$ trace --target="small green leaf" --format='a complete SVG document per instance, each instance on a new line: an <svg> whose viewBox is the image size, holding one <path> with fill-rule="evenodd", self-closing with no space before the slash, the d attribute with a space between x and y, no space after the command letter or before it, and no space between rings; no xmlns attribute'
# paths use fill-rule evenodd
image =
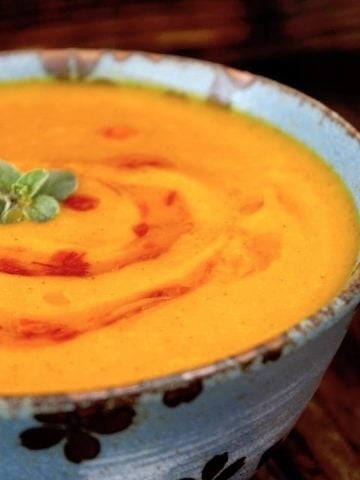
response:
<svg viewBox="0 0 360 480"><path fill-rule="evenodd" d="M8 193L11 189L11 185L20 177L20 173L15 166L5 161L0 159L0 191L4 193Z"/></svg>
<svg viewBox="0 0 360 480"><path fill-rule="evenodd" d="M59 201L63 201L76 191L78 187L78 181L76 177L72 172L63 170L56 170L50 172L47 180L42 187L39 193L49 195L53 197Z"/></svg>
<svg viewBox="0 0 360 480"><path fill-rule="evenodd" d="M20 184L18 184L15 182L11 187L11 193L10 193L12 198L16 198L18 200L23 199L26 197L28 197L28 187L24 185Z"/></svg>
<svg viewBox="0 0 360 480"><path fill-rule="evenodd" d="M22 209L16 205L2 212L1 219L2 223L7 224L12 224L21 222L24 218L24 214Z"/></svg>
<svg viewBox="0 0 360 480"><path fill-rule="evenodd" d="M60 206L57 200L49 195L40 194L34 198L32 204L24 208L24 213L27 219L36 222L46 222L54 217L58 214L60 210Z"/></svg>
<svg viewBox="0 0 360 480"><path fill-rule="evenodd" d="M6 205L7 205L5 200L0 200L0 218L3 213L6 207Z"/></svg>
<svg viewBox="0 0 360 480"><path fill-rule="evenodd" d="M25 219L31 220L35 222L45 222L53 218L59 213L60 207L59 202L64 200L77 190L78 186L78 181L74 174L69 171L58 170L50 172L44 169L36 169L23 174L18 171L15 166L0 159L0 223L18 223Z"/></svg>
<svg viewBox="0 0 360 480"><path fill-rule="evenodd" d="M43 169L39 169L30 171L22 175L12 186L12 192L18 197L24 197L33 198L38 192L44 184L48 178L50 173Z"/></svg>

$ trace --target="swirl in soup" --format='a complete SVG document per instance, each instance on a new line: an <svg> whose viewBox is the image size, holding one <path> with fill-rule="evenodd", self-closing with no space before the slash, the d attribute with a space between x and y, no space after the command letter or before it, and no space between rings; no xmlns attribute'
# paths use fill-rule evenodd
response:
<svg viewBox="0 0 360 480"><path fill-rule="evenodd" d="M72 391L127 384L199 366L246 350L274 337L316 311L342 289L354 264L359 236L358 221L350 195L334 172L313 152L275 128L250 117L212 105L143 88L54 82L8 85L0 87L0 156L22 168L65 168L74 171L79 180L79 190L62 204L61 212L54 220L40 224L25 222L14 225L0 225L0 392L9 394Z"/></svg>

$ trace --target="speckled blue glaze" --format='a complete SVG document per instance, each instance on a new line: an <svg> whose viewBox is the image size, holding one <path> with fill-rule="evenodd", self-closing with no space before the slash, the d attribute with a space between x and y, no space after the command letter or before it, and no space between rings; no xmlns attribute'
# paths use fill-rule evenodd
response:
<svg viewBox="0 0 360 480"><path fill-rule="evenodd" d="M287 434L313 394L344 335L360 296L359 264L349 283L341 294L319 312L272 341L239 355L202 368L127 387L87 393L13 397L0 397L0 479L9 480L99 480L165 480L200 479L203 471L203 480L216 480L214 475L205 474L210 467L225 479L248 479L253 474L265 452ZM325 158L342 177L360 206L360 138L353 128L319 103L274 82L246 73L199 61L141 53L66 50L57 51L8 53L0 55L0 82L16 79L55 77L81 79L85 81L104 79L152 83L178 91L214 99L231 107L265 119L304 142ZM54 413L55 417L34 416Z"/></svg>

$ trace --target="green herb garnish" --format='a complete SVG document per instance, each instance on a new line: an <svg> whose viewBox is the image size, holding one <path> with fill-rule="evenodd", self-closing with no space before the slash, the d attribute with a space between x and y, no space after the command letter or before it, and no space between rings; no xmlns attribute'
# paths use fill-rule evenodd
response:
<svg viewBox="0 0 360 480"><path fill-rule="evenodd" d="M15 166L0 159L0 223L6 224L17 223L25 220L29 220L35 222L46 222L54 218L60 211L60 202L63 201L76 191L78 187L78 181L74 174L69 171L60 170L50 171L43 169L32 170L23 174L17 170Z"/></svg>

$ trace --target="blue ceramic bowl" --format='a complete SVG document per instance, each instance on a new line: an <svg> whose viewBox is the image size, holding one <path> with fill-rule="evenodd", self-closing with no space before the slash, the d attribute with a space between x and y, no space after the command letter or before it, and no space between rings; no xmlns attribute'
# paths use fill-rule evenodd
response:
<svg viewBox="0 0 360 480"><path fill-rule="evenodd" d="M96 480L100 479L115 480L207 480L248 479L276 445L287 435L314 392L345 333L360 297L360 268L358 263L349 282L339 296L313 316L304 320L272 341L235 356L201 368L125 387L75 394L60 393L56 395L0 397L0 478L4 480ZM58 51L3 53L0 57L0 81L50 77L70 79L130 81L161 85L169 89L208 98L267 120L300 140L324 157L340 175L354 196L358 209L360 205L360 135L336 114L317 102L291 89L274 82L251 74L204 62L168 56L111 51L64 50Z"/></svg>

